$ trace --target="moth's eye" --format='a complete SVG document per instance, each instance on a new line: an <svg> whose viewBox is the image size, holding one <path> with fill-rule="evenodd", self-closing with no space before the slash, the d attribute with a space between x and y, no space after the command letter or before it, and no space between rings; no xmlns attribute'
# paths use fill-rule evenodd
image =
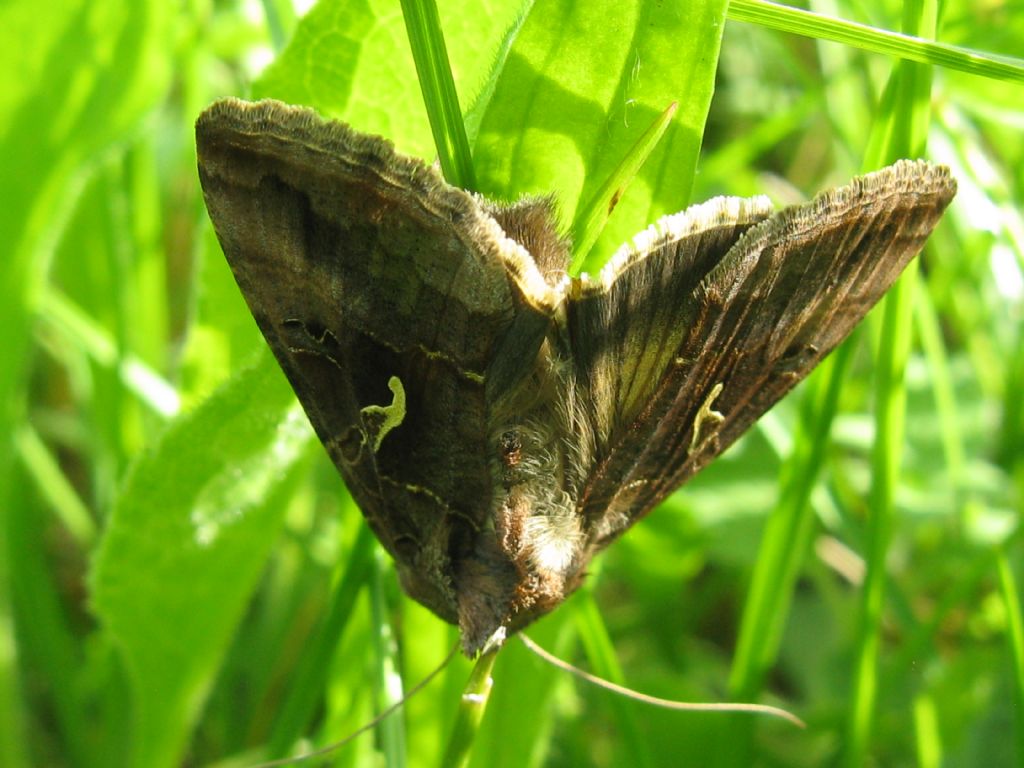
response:
<svg viewBox="0 0 1024 768"><path fill-rule="evenodd" d="M520 463L522 456L522 446L519 434L514 430L510 430L503 433L499 439L499 449L502 463L509 469L513 468Z"/></svg>

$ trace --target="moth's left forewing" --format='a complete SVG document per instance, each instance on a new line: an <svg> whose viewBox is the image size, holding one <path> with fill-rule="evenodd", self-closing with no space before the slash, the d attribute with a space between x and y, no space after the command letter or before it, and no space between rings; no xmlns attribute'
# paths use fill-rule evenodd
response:
<svg viewBox="0 0 1024 768"><path fill-rule="evenodd" d="M722 257L703 262L710 268L696 279L672 279L676 270L701 269L688 259L679 259L675 243L665 242L638 263L658 266L656 273L638 279L628 269L621 272L600 301L582 309L594 349L581 356L585 378L605 382L602 393L620 398L603 406L608 417L606 450L597 462L580 504L586 518L601 521L605 534L596 544L601 547L722 451L804 376L853 329L921 248L956 191L947 169L920 162L903 161L801 205L788 208L749 228ZM644 331L629 329L620 318L636 315ZM618 371L609 363L613 358L622 361Z"/></svg>

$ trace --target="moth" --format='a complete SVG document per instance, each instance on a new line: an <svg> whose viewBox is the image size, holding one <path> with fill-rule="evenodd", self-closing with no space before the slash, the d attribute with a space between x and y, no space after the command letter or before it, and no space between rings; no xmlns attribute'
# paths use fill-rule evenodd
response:
<svg viewBox="0 0 1024 768"><path fill-rule="evenodd" d="M450 186L427 163L398 154L389 142L280 102L225 100L202 112L196 126L199 174L210 218L243 295L327 451L377 537L394 559L405 592L459 629L464 651L471 656L502 631L513 633L559 605L583 581L589 560L733 442L849 333L920 250L957 190L947 168L903 160L801 204L776 212L766 198L719 197L662 219L619 249L597 277L568 277L569 245L559 234L549 198L499 204Z"/></svg>

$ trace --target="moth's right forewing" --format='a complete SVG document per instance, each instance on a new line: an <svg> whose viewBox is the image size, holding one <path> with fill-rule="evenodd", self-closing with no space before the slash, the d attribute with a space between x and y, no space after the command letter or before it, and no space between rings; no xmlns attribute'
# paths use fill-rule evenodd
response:
<svg viewBox="0 0 1024 768"><path fill-rule="evenodd" d="M620 400L599 406L611 414L605 451L596 462L581 502L587 519L601 520L612 536L632 523L727 447L800 380L853 329L919 251L956 191L947 169L920 162L903 161L808 202L785 210L751 227L697 279L674 277L674 270L690 270L691 261L679 258L667 242L640 263L663 264L657 273L638 281L626 270L601 300L599 313L587 311L592 326L584 359L591 379L612 381L604 388ZM630 340L641 329L645 346ZM637 325L619 324L618 317L630 317Z"/></svg>
<svg viewBox="0 0 1024 768"><path fill-rule="evenodd" d="M666 374L675 364L684 339L701 321L702 307L694 297L704 277L715 268L745 232L775 212L767 198L717 198L660 220L613 256L596 281L576 281L567 306L567 324L578 381L590 401L596 429L596 460L581 500L586 518L605 531L601 538L628 523L630 518L613 514L610 519L600 519L611 499L622 492L622 485L634 473L634 466L658 421L649 414L653 399L663 388Z"/></svg>
<svg viewBox="0 0 1024 768"><path fill-rule="evenodd" d="M690 375L708 382L723 382L723 392L716 404L726 416L715 436L719 451L724 450L846 338L898 278L912 258L919 253L956 193L956 184L945 167L907 160L855 179L846 186L824 192L810 202L785 209L745 235L719 267L705 278L696 300L721 314L704 340L690 339L694 351L703 343L724 351L720 357L708 356ZM713 456L696 456L695 468L686 467L674 479L678 485Z"/></svg>

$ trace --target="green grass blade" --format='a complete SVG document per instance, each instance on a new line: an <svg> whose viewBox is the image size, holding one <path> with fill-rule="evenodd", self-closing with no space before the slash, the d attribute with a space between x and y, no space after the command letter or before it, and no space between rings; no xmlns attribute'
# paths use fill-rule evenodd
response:
<svg viewBox="0 0 1024 768"><path fill-rule="evenodd" d="M308 644L297 669L291 677L287 695L274 722L273 730L269 742L268 755L272 760L281 757L308 730L312 716L323 695L324 676L338 647L362 587L369 579L375 546L373 535L368 525L360 525L358 534L345 563L345 570L332 591L330 607L320 626Z"/></svg>
<svg viewBox="0 0 1024 768"><path fill-rule="evenodd" d="M872 474L864 560L866 568L863 586L854 683L849 711L848 734L843 762L851 768L863 765L868 755L877 705L881 628L888 579L887 558L896 517L895 498L904 439L906 402L905 371L910 351L912 320L912 297L917 275L917 262L913 262L883 301L884 312L875 375L876 435L871 458ZM872 165L906 156L921 156L925 145L931 86L930 72L913 63L902 61L896 67L883 100L882 118L878 123L868 161ZM922 0L904 5L904 25L930 37L935 33L938 9L934 0Z"/></svg>
<svg viewBox="0 0 1024 768"><path fill-rule="evenodd" d="M1003 417L1000 432L999 458L1001 464L1020 476L1024 471L1024 399L1018 395L1024 390L1024 349L1018 348L1012 352L1006 367L1003 388L1005 394L1002 406ZM1020 479L1024 483L1024 475Z"/></svg>
<svg viewBox="0 0 1024 768"><path fill-rule="evenodd" d="M394 570L392 564L385 561L386 555L380 548L375 548L371 571L370 596L373 633L373 666L376 707L377 712L385 712L402 700L403 686L399 671L398 650L390 619L393 613L388 606L385 583L387 576L393 576ZM389 768L403 768L407 763L407 752L403 714L399 712L384 719L377 727L377 736L384 763Z"/></svg>
<svg viewBox="0 0 1024 768"><path fill-rule="evenodd" d="M615 648L591 589L583 588L575 597L572 607L578 628L578 634L592 673L605 680L624 686L625 680L622 669L617 657ZM646 744L636 716L636 709L630 700L609 692L608 697L623 744L622 748L625 754L629 754L633 765L640 767L652 765L651 751Z"/></svg>
<svg viewBox="0 0 1024 768"><path fill-rule="evenodd" d="M443 758L440 763L441 768L464 768L469 762L472 752L472 748L490 697L493 686L492 672L501 645L489 649L485 649L476 662L461 698L455 723Z"/></svg>
<svg viewBox="0 0 1024 768"><path fill-rule="evenodd" d="M875 371L877 424L876 442L872 455L872 486L869 500L865 557L866 571L862 594L861 617L852 703L850 709L850 735L845 760L849 767L863 765L868 753L877 696L881 627L887 583L886 561L895 520L894 498L897 484L904 426L905 392L902 382L909 347L912 280L915 268L912 264L885 298L882 340Z"/></svg>
<svg viewBox="0 0 1024 768"><path fill-rule="evenodd" d="M436 5L435 0L402 0L403 15L420 85L443 175L450 184L472 190L477 188L471 155Z"/></svg>
<svg viewBox="0 0 1024 768"><path fill-rule="evenodd" d="M833 18L809 11L763 0L732 0L729 6L729 18L818 39L829 40L865 50L924 64L934 65L994 79L1024 82L1024 59L1000 56L959 47L916 36L879 29L854 22Z"/></svg>
<svg viewBox="0 0 1024 768"><path fill-rule="evenodd" d="M37 493L46 500L63 525L83 551L88 551L97 536L96 525L88 509L61 469L58 462L34 429L25 423L13 437L23 465L35 482Z"/></svg>
<svg viewBox="0 0 1024 768"><path fill-rule="evenodd" d="M116 341L95 320L61 292L49 287L41 293L38 317L48 326L65 336L69 344L85 352L97 365L114 370L126 389L134 394L152 411L166 418L174 417L180 410L181 404L178 392L166 379L134 354L120 355Z"/></svg>
<svg viewBox="0 0 1024 768"><path fill-rule="evenodd" d="M14 503L5 509L7 516L3 533L4 558L10 576L11 606L18 628L17 637L21 641L20 662L27 667L37 670L43 679L58 681L76 681L83 661L83 652L75 640L72 618L62 603L57 577L48 562L44 543L48 520L29 503L32 498L22 482L17 482ZM97 757L89 752L90 727L79 692L73 684L56 687L47 703L53 711L51 731L62 744L70 764L89 767L99 764ZM26 702L30 691L25 689Z"/></svg>
<svg viewBox="0 0 1024 768"><path fill-rule="evenodd" d="M479 132L480 123L494 95L501 73L505 68L513 45L523 25L528 18L536 0L521 0L521 5L509 22L496 49L488 74L481 84L464 116L466 131L473 145Z"/></svg>
<svg viewBox="0 0 1024 768"><path fill-rule="evenodd" d="M25 705L20 684L17 660L13 653L5 653L0 658L0 763L11 768L23 768L29 765L27 741L24 735L29 732L26 726ZM11 603L9 570L9 557L0 558L0 641L12 648L15 629L15 622Z"/></svg>
<svg viewBox="0 0 1024 768"><path fill-rule="evenodd" d="M767 672L776 661L800 569L808 553L811 537L815 530L815 518L810 499L824 460L831 430L856 338L846 341L819 366L809 381L809 390L801 400L799 421L793 437L793 450L783 467L778 500L768 519L757 557L742 616L737 644L729 679L729 698L734 701L753 702L760 696ZM720 744L728 765L748 765L752 758L752 740L756 722L750 717L732 716Z"/></svg>
<svg viewBox="0 0 1024 768"><path fill-rule="evenodd" d="M918 768L941 768L942 762L942 751L941 732L937 717L935 702L931 697L920 693L915 699L913 704L916 754Z"/></svg>
<svg viewBox="0 0 1024 768"><path fill-rule="evenodd" d="M914 303L915 327L928 363L928 367L940 430L944 454L948 468L951 484L955 490L962 492L966 467L966 448L964 444L963 432L958 415L960 410L948 353L934 304L927 291L919 291Z"/></svg>
<svg viewBox="0 0 1024 768"><path fill-rule="evenodd" d="M730 698L737 701L750 701L760 693L765 674L776 657L791 594L813 530L814 516L809 500L821 466L853 345L848 341L822 363L812 377L809 390L801 400L800 418L793 439L793 452L786 462L780 482L779 500L768 521L756 562L744 611L729 684Z"/></svg>
<svg viewBox="0 0 1024 768"><path fill-rule="evenodd" d="M1012 674L1009 684L1013 698L1013 716L1014 728L1013 739L1018 760L1024 756L1024 619L1020 594L1007 552L1003 547L996 552L996 562L1001 594L1006 613L1008 650L1012 661Z"/></svg>
<svg viewBox="0 0 1024 768"><path fill-rule="evenodd" d="M572 228L573 259L568 272L574 276L579 273L591 249L603 230L609 217L627 188L662 138L678 108L678 104L673 101L629 150L612 173L587 204L582 207Z"/></svg>

